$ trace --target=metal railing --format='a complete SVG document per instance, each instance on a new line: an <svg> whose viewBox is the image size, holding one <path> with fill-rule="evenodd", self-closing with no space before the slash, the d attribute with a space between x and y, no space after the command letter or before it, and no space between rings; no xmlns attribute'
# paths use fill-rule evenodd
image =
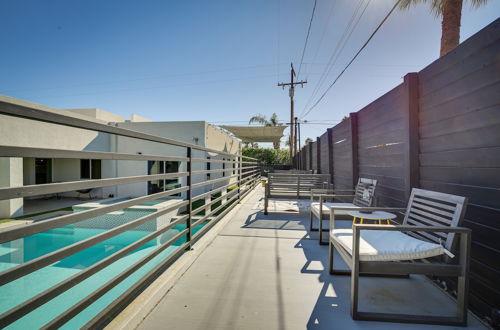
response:
<svg viewBox="0 0 500 330"><path fill-rule="evenodd" d="M237 201L246 196L256 184L260 176L260 169L255 159L148 134L18 105L0 101L0 114L104 133L185 148L185 157L162 155L88 151L10 146L0 145L0 157L29 157L142 161L174 161L185 163L186 170L181 172L97 179L0 188L0 200L11 199L74 191L78 190L152 181L161 179L186 178L186 184L180 187L89 209L60 216L0 232L0 244L71 224L180 193L185 193L175 204L114 227L95 235L17 265L0 272L0 285L5 285L70 256L176 210L180 214L167 225L158 229L137 240L30 298L0 315L0 329L16 321L117 261L178 225L185 224L185 228L99 287L63 312L42 327L55 328L62 326L151 260L184 237L185 241L116 299L86 323L84 327L92 327L104 324L181 255L190 249L191 245L205 233L235 206ZM227 164L226 168L219 169L193 170L193 163ZM210 186L206 192L193 196L193 189ZM209 198L210 202L193 209L193 203ZM207 151L227 159L207 159ZM208 180L204 175L221 173L222 177ZM205 223L194 235L193 228ZM194 182L197 176L204 178ZM202 154L194 158L194 153ZM221 193L217 198L212 195Z"/></svg>

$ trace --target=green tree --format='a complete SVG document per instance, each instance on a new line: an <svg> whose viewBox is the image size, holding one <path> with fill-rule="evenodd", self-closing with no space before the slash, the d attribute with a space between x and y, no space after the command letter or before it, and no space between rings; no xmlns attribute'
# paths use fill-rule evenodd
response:
<svg viewBox="0 0 500 330"><path fill-rule="evenodd" d="M249 123L249 124L256 123L260 124L267 127L273 126L277 126L279 125L279 121L277 116L274 112L268 120L266 116L259 114L250 118ZM277 142L273 142L273 145L274 149L280 149L280 143L278 140Z"/></svg>
<svg viewBox="0 0 500 330"><path fill-rule="evenodd" d="M463 0L402 0L399 6L402 9L407 9L413 5L420 3L430 3L431 11L438 17L442 17L442 31L440 52L440 56L443 56L455 48L460 43L460 29ZM487 3L488 0L468 0L471 4L472 7L476 8Z"/></svg>
<svg viewBox="0 0 500 330"><path fill-rule="evenodd" d="M289 164L289 150L279 149L252 148L243 148L242 153L245 157L246 156L258 159L259 163L266 165L279 164Z"/></svg>
<svg viewBox="0 0 500 330"><path fill-rule="evenodd" d="M309 143L313 142L313 139L309 137L307 139L306 137L305 144L306 145Z"/></svg>

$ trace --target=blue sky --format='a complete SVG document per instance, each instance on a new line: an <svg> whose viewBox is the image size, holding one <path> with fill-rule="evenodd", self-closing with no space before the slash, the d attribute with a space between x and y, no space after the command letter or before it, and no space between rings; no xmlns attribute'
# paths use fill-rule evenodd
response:
<svg viewBox="0 0 500 330"><path fill-rule="evenodd" d="M254 114L276 112L283 121L289 121L289 93L276 86L277 81L288 81L290 61L298 68L314 0L130 1L105 1L19 0L3 2L0 12L1 50L0 73L0 94L60 108L99 108L126 116L135 113L158 121L181 120L204 120L215 123L242 125ZM330 125L350 112L356 111L399 84L407 72L418 71L436 59L439 53L440 21L431 14L426 5L418 5L411 10L395 12L361 55L323 100L305 119ZM296 90L296 113L303 112L308 101L314 102L363 43L393 4L395 0L371 0L316 98L310 97L356 6L363 0L318 0L309 43L299 79L308 79L308 84ZM490 0L488 5L473 11L465 3L462 21L462 41L497 18L500 13L500 0ZM302 137L315 137L322 134L328 125L303 125Z"/></svg>

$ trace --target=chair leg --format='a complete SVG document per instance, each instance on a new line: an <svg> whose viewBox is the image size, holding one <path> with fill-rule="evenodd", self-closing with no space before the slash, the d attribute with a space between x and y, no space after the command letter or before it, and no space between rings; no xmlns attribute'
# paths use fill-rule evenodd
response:
<svg viewBox="0 0 500 330"><path fill-rule="evenodd" d="M317 228L313 228L314 214L313 216L312 208L310 211L310 225L309 227L310 231L318 231L318 229Z"/></svg>
<svg viewBox="0 0 500 330"><path fill-rule="evenodd" d="M334 269L334 256L335 248L331 241L329 239L329 273L332 275L351 275L351 271L349 270L338 270Z"/></svg>
<svg viewBox="0 0 500 330"><path fill-rule="evenodd" d="M319 244L322 245L327 245L328 243L329 242L324 242L323 239L323 231L324 231L322 227L322 223L323 223L322 219L320 216L319 223L319 229L318 227L319 235Z"/></svg>
<svg viewBox="0 0 500 330"><path fill-rule="evenodd" d="M351 286L351 315L354 320L358 320L358 304L359 282L359 235L360 235L359 231L354 230L353 236L352 259L352 263Z"/></svg>

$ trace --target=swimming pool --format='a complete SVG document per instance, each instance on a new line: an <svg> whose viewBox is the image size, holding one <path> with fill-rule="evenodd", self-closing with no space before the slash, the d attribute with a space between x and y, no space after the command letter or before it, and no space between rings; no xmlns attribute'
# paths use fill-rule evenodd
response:
<svg viewBox="0 0 500 330"><path fill-rule="evenodd" d="M116 236L7 284L0 288L0 314L5 312L28 299L92 265L152 232L151 230L132 230ZM154 239L112 264L10 325L6 329L24 329L39 328L68 308L111 279L143 257L160 246L164 242L184 229L186 225L182 224L174 227L162 235ZM33 235L7 243L0 244L0 271L4 270L100 233L108 230L101 228L84 228L73 224ZM172 245L163 251L149 262L111 290L63 326L64 329L74 329L82 326L160 262L169 255L178 249L185 241L184 235ZM195 233L202 228L206 223L193 228Z"/></svg>

